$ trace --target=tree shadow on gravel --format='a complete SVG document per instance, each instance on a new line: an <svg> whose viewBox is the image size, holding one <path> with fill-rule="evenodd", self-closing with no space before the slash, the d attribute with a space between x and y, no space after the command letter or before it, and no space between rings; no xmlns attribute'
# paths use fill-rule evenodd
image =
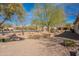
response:
<svg viewBox="0 0 79 59"><path fill-rule="evenodd" d="M65 32L55 36L56 37L68 38L69 39L79 40L79 35L75 33L73 33L70 31L65 31Z"/></svg>

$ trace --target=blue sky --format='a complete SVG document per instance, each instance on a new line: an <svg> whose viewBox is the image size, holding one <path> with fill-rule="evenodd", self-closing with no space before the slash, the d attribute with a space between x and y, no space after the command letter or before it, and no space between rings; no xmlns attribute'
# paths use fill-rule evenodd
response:
<svg viewBox="0 0 79 59"><path fill-rule="evenodd" d="M72 3L68 4L62 4L64 8L65 14L67 14L66 17L67 15L66 20L66 22L69 23L73 23L75 21L76 17L77 14L78 16L79 12L79 4L78 3L74 4L70 4Z"/></svg>
<svg viewBox="0 0 79 59"><path fill-rule="evenodd" d="M64 4L58 3L60 4L56 4L59 5L61 8L63 5L66 16L66 22L69 23L73 23L74 22L76 18L75 14L79 12L79 4L75 3L77 4ZM24 8L28 14L28 16L26 16L26 21L24 23L25 25L29 25L31 23L32 17L34 15L32 15L31 11L34 7L34 3L25 3L24 5L23 3Z"/></svg>
<svg viewBox="0 0 79 59"><path fill-rule="evenodd" d="M28 15L26 17L24 22L22 23L25 25L30 25L31 22L33 17L31 10L34 8L34 3L24 3L23 5L25 10Z"/></svg>
<svg viewBox="0 0 79 59"><path fill-rule="evenodd" d="M57 4L56 2L56 5L60 6L58 7L63 7L66 15L66 22L69 23L73 23L74 22L76 18L75 14L78 14L79 12L79 4L78 3L74 4L69 3L71 4L65 4L59 3ZM34 7L34 3L24 3L23 6L27 14L26 18L25 16L25 22L24 20L23 25L30 25L33 17L33 15L31 11ZM20 24L19 21L18 24ZM16 22L15 20L14 22Z"/></svg>

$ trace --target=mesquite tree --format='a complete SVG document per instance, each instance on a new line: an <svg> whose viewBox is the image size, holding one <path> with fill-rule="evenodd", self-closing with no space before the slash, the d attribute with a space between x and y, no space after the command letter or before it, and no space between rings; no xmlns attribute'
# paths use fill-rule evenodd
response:
<svg viewBox="0 0 79 59"><path fill-rule="evenodd" d="M64 11L63 8L58 7L54 4L35 4L35 9L34 7L33 12L36 18L39 18L40 22L41 21L40 25L45 26L49 27L48 28L49 33L50 31L50 27L54 26L58 25L57 26L61 24L62 23L64 23L65 17Z"/></svg>

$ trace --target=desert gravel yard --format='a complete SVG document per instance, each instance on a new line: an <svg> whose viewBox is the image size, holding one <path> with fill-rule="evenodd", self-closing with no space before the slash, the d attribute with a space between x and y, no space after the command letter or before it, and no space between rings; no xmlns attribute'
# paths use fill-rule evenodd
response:
<svg viewBox="0 0 79 59"><path fill-rule="evenodd" d="M10 42L0 43L0 55L5 56L44 56L48 55L46 56L56 55L54 56L59 55L57 56L62 55L69 55L68 52L65 47L64 47L60 45L55 42L50 43L47 39L46 41L41 40L27 39L20 41L16 41Z"/></svg>
<svg viewBox="0 0 79 59"><path fill-rule="evenodd" d="M33 32L35 33L30 33L26 32L24 36L22 34L21 36L19 32L19 36L21 37L24 37L26 39L18 41L4 42L0 42L0 56L70 56L70 52L69 51L70 47L69 49L66 47L60 44L62 42L64 41L62 40L66 40L69 39L74 41L77 42L78 46L79 45L79 42L78 37L79 39L78 35L74 34L76 33L66 32L55 36L55 37L48 39L50 38L41 38L37 39L39 38L35 36L32 36L38 38L36 39L32 38L28 38L29 36L27 35L32 34L30 35L36 34L36 35L41 33L37 33ZM79 49L78 50L76 55L79 56ZM79 47L78 48L77 46L78 49Z"/></svg>

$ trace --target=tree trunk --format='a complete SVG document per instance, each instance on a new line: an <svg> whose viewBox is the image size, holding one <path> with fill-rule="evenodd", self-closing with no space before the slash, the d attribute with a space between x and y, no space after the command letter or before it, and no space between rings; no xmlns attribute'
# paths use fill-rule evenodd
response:
<svg viewBox="0 0 79 59"><path fill-rule="evenodd" d="M22 27L22 35L24 35L24 30L23 32L24 27Z"/></svg>
<svg viewBox="0 0 79 59"><path fill-rule="evenodd" d="M0 23L0 28L2 29L2 33L4 36L4 31L2 26L6 20L6 18Z"/></svg>
<svg viewBox="0 0 79 59"><path fill-rule="evenodd" d="M24 31L22 29L22 35L24 35Z"/></svg>
<svg viewBox="0 0 79 59"><path fill-rule="evenodd" d="M48 26L48 32L50 32L50 26Z"/></svg>
<svg viewBox="0 0 79 59"><path fill-rule="evenodd" d="M2 25L6 20L6 17L0 24L0 28Z"/></svg>
<svg viewBox="0 0 79 59"><path fill-rule="evenodd" d="M43 27L44 29L43 25L41 30L44 31Z"/></svg>
<svg viewBox="0 0 79 59"><path fill-rule="evenodd" d="M2 35L5 35L4 32L3 28L2 31Z"/></svg>
<svg viewBox="0 0 79 59"><path fill-rule="evenodd" d="M38 26L36 24L36 30L38 30Z"/></svg>

